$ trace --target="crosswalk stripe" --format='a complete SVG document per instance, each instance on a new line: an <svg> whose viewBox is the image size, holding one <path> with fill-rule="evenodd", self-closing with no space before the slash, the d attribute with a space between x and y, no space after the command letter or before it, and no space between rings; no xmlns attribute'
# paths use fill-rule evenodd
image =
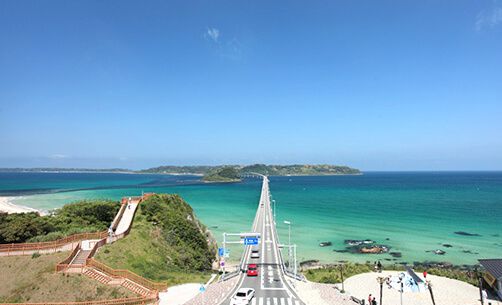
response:
<svg viewBox="0 0 502 305"><path fill-rule="evenodd" d="M256 305L256 297L252 299L251 303L252 305Z"/></svg>
<svg viewBox="0 0 502 305"><path fill-rule="evenodd" d="M300 305L300 302L297 300L295 300L295 305Z"/></svg>
<svg viewBox="0 0 502 305"><path fill-rule="evenodd" d="M286 301L285 303L285 298L281 298L280 301L281 299L281 305L285 305Z"/></svg>
<svg viewBox="0 0 502 305"><path fill-rule="evenodd" d="M263 299L261 296L259 299L259 303L258 301L259 305L263 305Z"/></svg>
<svg viewBox="0 0 502 305"><path fill-rule="evenodd" d="M266 300L266 304L269 305L270 305L270 300L268 297Z"/></svg>
<svg viewBox="0 0 502 305"><path fill-rule="evenodd" d="M273 300L274 305L278 305L278 301L276 297L274 297Z"/></svg>
<svg viewBox="0 0 502 305"><path fill-rule="evenodd" d="M292 299L293 298L288 298L288 305L292 305L293 304Z"/></svg>

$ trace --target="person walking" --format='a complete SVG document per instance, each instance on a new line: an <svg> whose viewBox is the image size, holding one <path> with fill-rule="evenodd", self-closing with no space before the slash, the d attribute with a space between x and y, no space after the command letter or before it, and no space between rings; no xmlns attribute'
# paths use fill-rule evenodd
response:
<svg viewBox="0 0 502 305"><path fill-rule="evenodd" d="M423 275L424 279L426 279L427 273L426 269L425 271L424 269Z"/></svg>
<svg viewBox="0 0 502 305"><path fill-rule="evenodd" d="M381 273L382 271L382 265L380 261L379 260L377 264L378 270L378 272Z"/></svg>
<svg viewBox="0 0 502 305"><path fill-rule="evenodd" d="M368 305L371 305L372 301L373 297L372 299L372 294L369 294L368 299Z"/></svg>
<svg viewBox="0 0 502 305"><path fill-rule="evenodd" d="M371 305L377 305L377 302L375 297L374 296L371 302Z"/></svg>

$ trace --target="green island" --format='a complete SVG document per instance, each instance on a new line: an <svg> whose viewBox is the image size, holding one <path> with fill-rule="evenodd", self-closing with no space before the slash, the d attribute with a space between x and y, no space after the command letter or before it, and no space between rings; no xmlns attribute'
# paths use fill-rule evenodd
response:
<svg viewBox="0 0 502 305"><path fill-rule="evenodd" d="M312 165L305 164L285 165L276 165L254 164L252 165L229 165L207 166L162 166L139 170L133 170L117 168L107 169L63 168L0 168L0 172L45 172L54 173L77 172L124 173L149 174L195 175L203 176L202 180L205 182L240 182L242 176L248 174L258 174L270 176L310 176L333 175L358 175L362 174L360 170L346 166L322 164Z"/></svg>
<svg viewBox="0 0 502 305"><path fill-rule="evenodd" d="M208 166L185 166L181 167L169 166L163 166L139 171L143 173L182 174L196 174L203 175L203 181L208 182L236 182L241 181L241 176L248 174L258 174L270 176L309 176L332 175L359 175L362 171L347 166L329 165L325 164L317 165L275 165L255 164L246 166L236 165Z"/></svg>

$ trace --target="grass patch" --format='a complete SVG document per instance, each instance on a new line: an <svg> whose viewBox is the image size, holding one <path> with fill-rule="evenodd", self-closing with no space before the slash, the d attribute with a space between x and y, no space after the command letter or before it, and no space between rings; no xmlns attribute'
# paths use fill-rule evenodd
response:
<svg viewBox="0 0 502 305"><path fill-rule="evenodd" d="M476 273L470 268L465 268L458 266L433 267L421 265L417 265L413 268L416 273L420 274L425 270L428 274L445 277L458 280L477 286L478 282ZM312 269L308 270L303 273L307 279L314 282L330 284L341 283L341 274L339 266L333 265L318 269ZM343 275L344 279L359 274L374 271L374 264L346 263L343 268ZM383 267L384 270L404 271L406 269L401 265L388 265Z"/></svg>
<svg viewBox="0 0 502 305"><path fill-rule="evenodd" d="M304 272L305 277L310 281L315 282L329 284L341 283L342 270L340 266L333 266L317 269L311 269ZM367 264L351 263L347 263L343 265L343 275L344 279L359 274L373 271L373 265Z"/></svg>
<svg viewBox="0 0 502 305"><path fill-rule="evenodd" d="M212 260L215 256L215 250L213 246L208 245L205 227L196 219L190 206L177 195L156 195L143 202L139 207L134 219L133 226L128 236L112 244L106 245L100 249L96 257L97 260L117 269L127 269L153 281L166 282L170 285L193 282L205 282L210 278Z"/></svg>
<svg viewBox="0 0 502 305"><path fill-rule="evenodd" d="M67 302L109 299L114 298L133 297L137 296L124 288L105 285L80 274L76 274L66 275L62 273L55 273L55 264L68 256L68 252L53 254L45 255L41 255L34 259L30 256L22 256L0 257L0 303L41 302Z"/></svg>

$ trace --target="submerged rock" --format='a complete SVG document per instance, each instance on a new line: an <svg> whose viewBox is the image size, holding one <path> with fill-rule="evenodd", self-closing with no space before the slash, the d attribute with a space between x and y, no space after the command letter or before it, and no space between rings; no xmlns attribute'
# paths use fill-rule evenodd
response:
<svg viewBox="0 0 502 305"><path fill-rule="evenodd" d="M481 236L481 235L476 233L472 233L461 231L457 231L453 233L456 233L454 234L465 236Z"/></svg>
<svg viewBox="0 0 502 305"><path fill-rule="evenodd" d="M400 252L391 252L389 253L392 257L397 258L398 258L402 257L402 253Z"/></svg>
<svg viewBox="0 0 502 305"><path fill-rule="evenodd" d="M357 246L365 244L372 244L376 242L374 241L369 239L361 240L352 240L348 239L348 240L343 241L350 246Z"/></svg>
<svg viewBox="0 0 502 305"><path fill-rule="evenodd" d="M449 248L454 247L450 244L443 244L444 247Z"/></svg>
<svg viewBox="0 0 502 305"><path fill-rule="evenodd" d="M387 253L389 250L387 246L381 245L376 245L374 246L364 246L360 248L359 249L359 253L366 254L376 254Z"/></svg>
<svg viewBox="0 0 502 305"><path fill-rule="evenodd" d="M324 242L322 242L318 245L321 247L331 246L332 244L332 242L328 241Z"/></svg>

